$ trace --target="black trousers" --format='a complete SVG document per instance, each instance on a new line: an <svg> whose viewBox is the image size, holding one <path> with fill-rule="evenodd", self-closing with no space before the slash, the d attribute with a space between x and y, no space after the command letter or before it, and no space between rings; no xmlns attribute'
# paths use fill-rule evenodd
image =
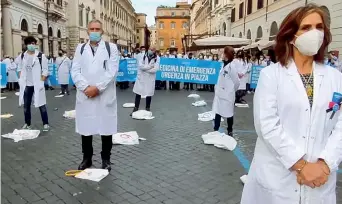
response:
<svg viewBox="0 0 342 204"><path fill-rule="evenodd" d="M220 127L221 120L221 116L218 114L215 115L214 124L214 131L218 131ZM227 121L228 129L227 127L228 134L233 132L233 125L234 121L233 116L228 118L227 117Z"/></svg>
<svg viewBox="0 0 342 204"><path fill-rule="evenodd" d="M8 82L7 87L8 85L8 90L10 91L14 90L15 92L19 87L19 86L18 82Z"/></svg>
<svg viewBox="0 0 342 204"><path fill-rule="evenodd" d="M180 90L180 82L178 82L170 81L169 84L169 89L172 90Z"/></svg>
<svg viewBox="0 0 342 204"><path fill-rule="evenodd" d="M24 112L25 122L29 127L31 124L31 108L32 98L34 94L34 86L26 86L24 93ZM46 105L44 105L39 107L40 112L43 123L43 125L49 124L48 120L48 116L47 112Z"/></svg>
<svg viewBox="0 0 342 204"><path fill-rule="evenodd" d="M91 159L93 155L93 147L92 143L93 139L93 136L83 136L82 134L82 148L83 158L86 159ZM112 135L108 136L101 136L102 143L102 147L101 156L102 160L110 160L110 158L112 147Z"/></svg>
<svg viewBox="0 0 342 204"><path fill-rule="evenodd" d="M62 94L69 93L68 84L61 84L61 92Z"/></svg>
<svg viewBox="0 0 342 204"><path fill-rule="evenodd" d="M141 95L137 94L136 93L135 102L135 109L139 109L141 99ZM150 109L152 97L151 96L147 96L146 99L146 109Z"/></svg>
<svg viewBox="0 0 342 204"><path fill-rule="evenodd" d="M191 89L189 90L194 90L194 86L193 88L194 83L184 83L184 89L188 90Z"/></svg>

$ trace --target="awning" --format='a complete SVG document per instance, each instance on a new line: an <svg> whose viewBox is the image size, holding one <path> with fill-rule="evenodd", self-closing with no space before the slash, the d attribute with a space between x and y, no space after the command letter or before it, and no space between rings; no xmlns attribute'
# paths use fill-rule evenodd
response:
<svg viewBox="0 0 342 204"><path fill-rule="evenodd" d="M200 39L194 41L191 47L193 47L199 49L215 49L222 48L226 46L239 47L239 46L251 44L251 40L242 38L230 37L217 35L211 37Z"/></svg>

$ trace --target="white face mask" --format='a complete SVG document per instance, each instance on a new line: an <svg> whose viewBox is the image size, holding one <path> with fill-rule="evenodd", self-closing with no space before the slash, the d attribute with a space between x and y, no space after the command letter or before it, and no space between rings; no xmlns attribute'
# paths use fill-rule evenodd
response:
<svg viewBox="0 0 342 204"><path fill-rule="evenodd" d="M316 55L318 51L322 45L324 36L324 34L323 32L316 29L313 29L299 36L295 36L298 38L295 41L293 45L297 48L300 53L306 56L311 56Z"/></svg>

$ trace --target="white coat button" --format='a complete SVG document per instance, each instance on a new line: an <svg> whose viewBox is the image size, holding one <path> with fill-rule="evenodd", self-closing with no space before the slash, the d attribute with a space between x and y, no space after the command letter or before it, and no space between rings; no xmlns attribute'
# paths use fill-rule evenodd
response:
<svg viewBox="0 0 342 204"><path fill-rule="evenodd" d="M303 136L301 137L305 138L307 137Z"/></svg>
<svg viewBox="0 0 342 204"><path fill-rule="evenodd" d="M298 190L295 190L295 192L298 192Z"/></svg>
<svg viewBox="0 0 342 204"><path fill-rule="evenodd" d="M308 111L308 109L305 110Z"/></svg>

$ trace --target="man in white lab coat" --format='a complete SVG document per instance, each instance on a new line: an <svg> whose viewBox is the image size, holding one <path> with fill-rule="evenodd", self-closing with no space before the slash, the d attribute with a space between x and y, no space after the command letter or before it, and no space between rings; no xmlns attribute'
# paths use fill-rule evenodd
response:
<svg viewBox="0 0 342 204"><path fill-rule="evenodd" d="M59 55L56 59L56 63L58 74L58 82L61 86L61 90L60 95L64 95L65 94L70 95L68 87L70 75L71 63L70 59L66 56L66 52L62 50L60 50L58 54Z"/></svg>
<svg viewBox="0 0 342 204"><path fill-rule="evenodd" d="M83 170L92 166L93 147L92 144L93 135L101 135L102 145L102 149L101 156L103 169L111 170L110 162L110 158L112 146L112 135L117 132L117 109L116 86L115 80L119 65L119 58L117 46L115 44L106 42L102 40L103 29L102 24L99 20L92 20L88 25L89 42L78 45L74 55L71 72L72 79L77 88L76 101L76 132L82 136L82 142L83 162L78 166L79 170Z"/></svg>
<svg viewBox="0 0 342 204"><path fill-rule="evenodd" d="M6 65L7 82L7 88L10 89L10 85L11 85L8 80L9 72L11 68L11 61L9 56L7 55L5 55L3 60L2 63Z"/></svg>
<svg viewBox="0 0 342 204"><path fill-rule="evenodd" d="M48 116L46 106L46 99L44 86L44 82L48 75L48 61L44 54L43 54L37 50L37 41L33 36L29 36L25 38L24 42L27 48L27 50L20 59L18 71L19 71L19 82L20 88L19 101L19 105L24 105L25 124L22 129L31 129L31 104L34 100L34 106L40 109L40 112L43 123L43 131L48 131L49 127Z"/></svg>
<svg viewBox="0 0 342 204"><path fill-rule="evenodd" d="M18 86L18 82L17 67L18 67L16 63L15 63L13 58L10 58L11 65L10 66L8 69L8 72L7 81L9 85L9 91L12 91L13 89L15 92Z"/></svg>

